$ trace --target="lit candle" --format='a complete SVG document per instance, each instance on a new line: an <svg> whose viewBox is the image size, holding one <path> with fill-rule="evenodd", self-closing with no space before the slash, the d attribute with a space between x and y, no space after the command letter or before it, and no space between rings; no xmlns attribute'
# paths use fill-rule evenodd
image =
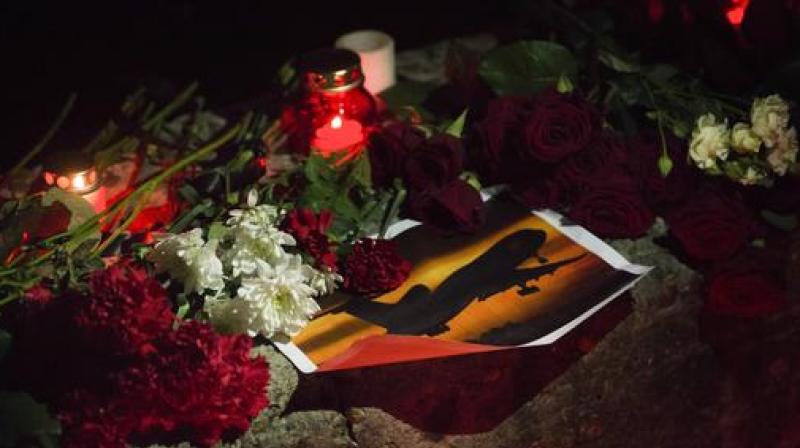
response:
<svg viewBox="0 0 800 448"><path fill-rule="evenodd" d="M358 121L344 117L340 115L335 115L330 122L317 129L311 145L318 149L324 156L328 156L335 152L347 149L356 145L362 142L364 138L363 127Z"/></svg>
<svg viewBox="0 0 800 448"><path fill-rule="evenodd" d="M96 212L102 211L106 205L105 191L100 184L100 180L91 160L82 154L67 153L51 159L44 172L45 183L79 195L92 205Z"/></svg>

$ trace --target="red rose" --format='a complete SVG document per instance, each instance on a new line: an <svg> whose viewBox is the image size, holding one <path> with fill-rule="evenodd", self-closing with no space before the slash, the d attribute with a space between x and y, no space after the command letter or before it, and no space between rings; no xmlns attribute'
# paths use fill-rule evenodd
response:
<svg viewBox="0 0 800 448"><path fill-rule="evenodd" d="M485 206L478 191L462 179L455 179L440 189L424 191L411 191L406 201L406 206L409 217L420 221L434 228L443 233L450 233L454 232L471 233L476 231L482 226L485 216Z"/></svg>
<svg viewBox="0 0 800 448"><path fill-rule="evenodd" d="M311 209L297 208L287 213L280 227L295 238L299 249L313 257L317 264L335 269L337 260L336 254L332 251L333 245L325 234L332 222L333 216L330 211L324 210L316 215Z"/></svg>
<svg viewBox="0 0 800 448"><path fill-rule="evenodd" d="M404 173L403 177L406 187L411 190L427 190L439 188L455 179L462 172L464 155L460 139L446 134L437 134L409 152L404 167Z"/></svg>
<svg viewBox="0 0 800 448"><path fill-rule="evenodd" d="M587 145L585 149L568 157L557 166L554 175L554 179L561 187L561 194L564 199L575 199L583 190L596 188L602 184L611 183L630 182L634 178L628 165L629 161L628 150L622 138L611 132L600 134L597 138Z"/></svg>
<svg viewBox="0 0 800 448"><path fill-rule="evenodd" d="M397 288L406 280L412 267L411 263L400 255L395 241L364 238L355 242L351 253L347 256L342 270L343 280L343 289L369 297L379 295Z"/></svg>
<svg viewBox="0 0 800 448"><path fill-rule="evenodd" d="M655 215L644 203L634 183L619 176L618 181L605 183L584 191L572 205L567 214L571 219L580 224L599 236L607 238L635 238L643 236L654 222Z"/></svg>
<svg viewBox="0 0 800 448"><path fill-rule="evenodd" d="M407 154L412 148L416 148L425 140L425 136L420 130L401 122L396 122L384 127L379 131L372 133L369 140L367 150L370 163L372 183L377 188L386 188L391 186L395 178L401 177Z"/></svg>
<svg viewBox="0 0 800 448"><path fill-rule="evenodd" d="M560 161L569 155L585 148L595 137L601 129L602 117L594 106L576 95L562 95L553 90L546 90L538 95L535 100L535 106L526 120L522 133L523 140L519 149L522 160L534 160L549 163Z"/></svg>
<svg viewBox="0 0 800 448"><path fill-rule="evenodd" d="M785 291L776 278L759 266L750 265L725 268L718 271L707 279L707 295L706 310L714 314L753 318L768 315L777 311L784 307L787 303Z"/></svg>
<svg viewBox="0 0 800 448"><path fill-rule="evenodd" d="M527 207L535 209L555 208L562 204L564 193L563 183L560 178L557 182L550 173L545 172L532 175L528 181L512 184L511 190L513 198L518 202Z"/></svg>
<svg viewBox="0 0 800 448"><path fill-rule="evenodd" d="M529 98L503 97L489 101L485 117L473 125L467 136L466 143L473 169L481 176L481 180L487 184L503 183L514 178L514 174L520 167L512 161L516 155L513 150L513 144L517 130L529 112L532 102Z"/></svg>
<svg viewBox="0 0 800 448"><path fill-rule="evenodd" d="M670 210L665 216L671 232L677 239L689 257L699 261L718 261L732 256L746 243L755 230L755 224L748 209L739 201L709 190L705 190L690 197L685 203Z"/></svg>
<svg viewBox="0 0 800 448"><path fill-rule="evenodd" d="M685 142L673 137L667 137L667 152L673 164L670 172L665 178L661 173L658 166L658 161L663 152L662 141L657 134L652 133L639 136L631 142L635 159L637 174L641 176L645 201L658 210L663 210L675 204L681 203L697 186L699 178L697 169L687 162L688 150Z"/></svg>

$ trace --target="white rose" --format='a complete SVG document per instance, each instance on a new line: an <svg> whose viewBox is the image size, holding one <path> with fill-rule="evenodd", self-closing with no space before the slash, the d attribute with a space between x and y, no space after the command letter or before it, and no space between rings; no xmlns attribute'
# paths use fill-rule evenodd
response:
<svg viewBox="0 0 800 448"><path fill-rule="evenodd" d="M776 144L778 139L783 133L789 122L789 108L786 102L778 95L771 95L765 98L755 98L751 108L751 115L752 129L764 142L767 148L771 148Z"/></svg>
<svg viewBox="0 0 800 448"><path fill-rule="evenodd" d="M690 156L697 166L703 169L711 169L717 167L717 160L726 160L729 151L730 139L730 133L728 129L727 122L718 123L714 115L709 113L698 118L695 129L692 134L692 139L690 145Z"/></svg>
<svg viewBox="0 0 800 448"><path fill-rule="evenodd" d="M733 127L731 133L731 147L737 152L743 154L757 153L759 151L761 144L761 140L757 134L745 123L736 123Z"/></svg>
<svg viewBox="0 0 800 448"><path fill-rule="evenodd" d="M767 161L775 173L781 176L785 175L790 166L796 162L798 150L798 141L796 131L794 127L778 134L776 138L775 143L768 154Z"/></svg>

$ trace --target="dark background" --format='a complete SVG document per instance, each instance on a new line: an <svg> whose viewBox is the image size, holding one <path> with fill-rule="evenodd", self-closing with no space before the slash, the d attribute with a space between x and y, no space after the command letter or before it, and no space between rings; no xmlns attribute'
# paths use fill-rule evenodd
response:
<svg viewBox="0 0 800 448"><path fill-rule="evenodd" d="M70 92L79 92L78 103L67 127L97 128L126 95L142 83L160 85L167 90L198 79L212 106L233 102L262 93L278 67L292 55L321 46L331 45L337 36L356 29L377 28L394 36L399 49L418 47L441 39L501 27L507 16L505 2L482 2L466 7L464 2L409 1L335 2L310 2L240 1L207 3L182 0L91 3L69 2L5 2L1 9L3 70L2 97L4 154L17 154L26 150L49 125Z"/></svg>
<svg viewBox="0 0 800 448"><path fill-rule="evenodd" d="M294 2L256 1L199 2L186 0L148 0L131 2L6 1L0 8L0 53L3 63L0 97L2 148L0 167L7 167L33 146L52 121L71 91L79 93L77 106L49 150L78 145L94 133L116 109L125 95L144 83L167 98L190 81L198 79L211 108L246 100L264 93L277 68L292 55L332 43L337 36L356 29L376 28L393 35L399 50L422 46L449 37L490 31L506 41L522 37L550 38L540 0L448 1L427 0ZM725 12L735 0L564 0L582 10L600 10L617 22L612 34L625 46L639 50L645 59L671 62L702 77L718 90L741 94L750 93L755 85L797 56L800 0L751 0L740 34L725 20ZM800 63L784 82L800 84Z"/></svg>

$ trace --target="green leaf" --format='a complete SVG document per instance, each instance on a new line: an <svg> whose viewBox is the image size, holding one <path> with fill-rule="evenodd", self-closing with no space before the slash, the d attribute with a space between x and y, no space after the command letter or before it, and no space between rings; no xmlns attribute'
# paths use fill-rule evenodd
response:
<svg viewBox="0 0 800 448"><path fill-rule="evenodd" d="M50 206L55 202L59 202L65 206L70 213L69 229L79 225L95 215L95 211L90 203L81 196L77 194L73 193L55 187L48 190L42 198L42 205L46 207Z"/></svg>
<svg viewBox="0 0 800 448"><path fill-rule="evenodd" d="M401 81L380 94L380 96L386 104L388 109L398 114L405 108L412 107L424 118L431 118L432 114L426 110L422 105L428 97L431 92L436 88L436 84L408 81Z"/></svg>
<svg viewBox="0 0 800 448"><path fill-rule="evenodd" d="M768 223L774 227L787 232L794 230L798 225L798 215L787 215L781 214L768 210L762 210L761 213L762 218Z"/></svg>
<svg viewBox="0 0 800 448"><path fill-rule="evenodd" d="M598 53L598 58L600 62L613 70L623 73L635 73L641 71L641 66L636 62L630 59L626 59L616 54L604 49L600 49Z"/></svg>
<svg viewBox="0 0 800 448"><path fill-rule="evenodd" d="M664 153L658 158L658 164L659 170L662 176L663 177L667 177L671 171L673 167L673 162L668 154Z"/></svg>
<svg viewBox="0 0 800 448"><path fill-rule="evenodd" d="M30 446L35 442L44 447L54 447L58 445L58 437L62 431L58 422L48 412L45 406L37 402L28 394L19 392L0 392L0 448L12 448L18 446Z"/></svg>
<svg viewBox="0 0 800 448"><path fill-rule="evenodd" d="M372 183L371 178L371 167L367 153L363 153L350 163L350 171L348 175L348 185L356 187L371 188Z"/></svg>
<svg viewBox="0 0 800 448"><path fill-rule="evenodd" d="M228 227L219 222L213 222L209 227L207 239L210 240L218 240L223 238L228 231Z"/></svg>
<svg viewBox="0 0 800 448"><path fill-rule="evenodd" d="M70 212L70 218L68 226L70 230L80 225L95 216L95 211L91 204L78 194L72 193L55 187L48 190L42 198L41 203L43 207L48 207L57 202L61 203ZM99 227L94 230L78 238L74 238L66 242L64 247L68 252L72 252L86 242L93 240L100 240L101 237Z"/></svg>
<svg viewBox="0 0 800 448"><path fill-rule="evenodd" d="M494 49L487 54L480 64L479 73L499 95L527 95L534 94L547 87L555 86L561 76L567 76L573 79L577 74L577 62L569 50L562 46L553 42L532 40L520 42Z"/></svg>
<svg viewBox="0 0 800 448"><path fill-rule="evenodd" d="M465 109L445 130L444 132L457 138L461 138L463 134L468 109Z"/></svg>
<svg viewBox="0 0 800 448"><path fill-rule="evenodd" d="M570 78L564 75L561 75L558 80L556 88L559 93L566 94L570 93L574 90L574 86Z"/></svg>
<svg viewBox="0 0 800 448"><path fill-rule="evenodd" d="M673 66L664 64L658 64L649 67L644 70L645 77L656 84L663 84L665 83L675 76L679 74L679 70Z"/></svg>

